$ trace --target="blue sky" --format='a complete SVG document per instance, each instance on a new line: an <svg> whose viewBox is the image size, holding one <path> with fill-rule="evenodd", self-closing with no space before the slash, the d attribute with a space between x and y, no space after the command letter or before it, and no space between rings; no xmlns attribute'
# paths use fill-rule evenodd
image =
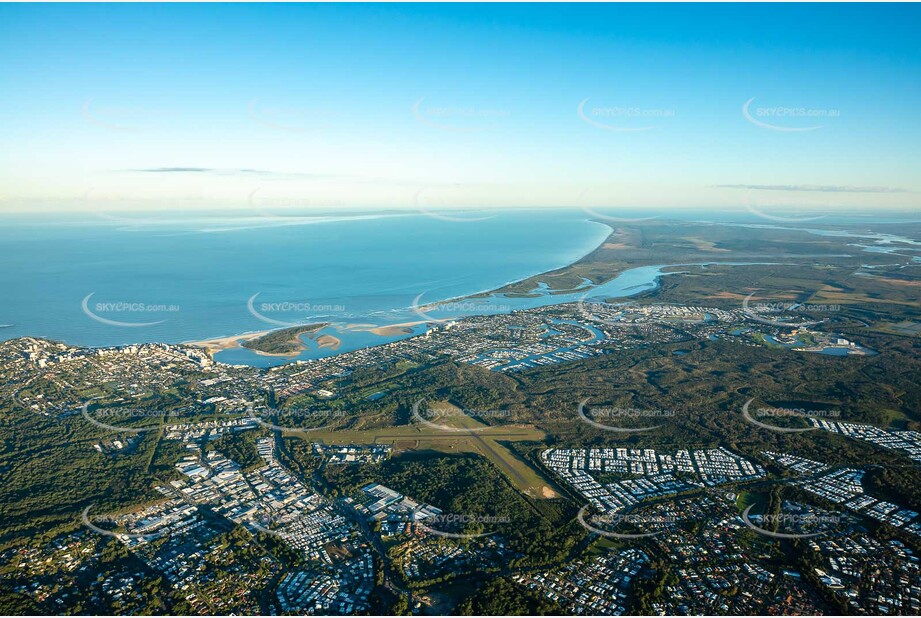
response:
<svg viewBox="0 0 921 618"><path fill-rule="evenodd" d="M402 207L423 201L446 206L736 207L747 200L769 208L918 208L921 164L921 54L917 34L921 9L913 5L209 5L0 5L0 209L251 207Z"/></svg>

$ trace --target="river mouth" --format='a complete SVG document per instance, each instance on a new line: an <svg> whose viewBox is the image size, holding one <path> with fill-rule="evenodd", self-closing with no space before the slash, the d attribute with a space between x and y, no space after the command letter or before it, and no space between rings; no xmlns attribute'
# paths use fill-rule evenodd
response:
<svg viewBox="0 0 921 618"><path fill-rule="evenodd" d="M657 289L662 276L682 275L682 271L666 272L666 269L686 267L770 265L774 262L707 262L692 264L675 264L640 266L625 270L601 285L581 285L572 292L554 293L544 281L528 296L495 293L473 297L428 302L423 298L404 311L391 312L388 316L392 323L402 326L402 332L388 333L386 327L371 329L353 328L355 322L380 320L380 315L355 318L352 324L332 323L316 334L334 336L340 342L334 349L317 345L314 338L300 337L306 348L295 356L267 356L242 347L235 347L217 352L213 357L218 362L264 368L273 367L293 362L326 358L369 347L393 342L424 334L428 329L427 324L444 322L469 317L492 315L503 315L518 311L599 300L623 300Z"/></svg>
<svg viewBox="0 0 921 618"><path fill-rule="evenodd" d="M614 256L609 270L574 269L566 280L552 278L569 266L592 263L592 254L607 244L613 228L580 212L556 210L537 213L501 212L487 222L468 225L451 224L420 215L319 221L306 225L224 229L179 217L154 226L97 224L31 226L23 224L0 231L0 239L10 245L11 265L2 273L8 296L0 321L0 338L39 337L85 347L106 347L145 343L191 343L227 339L230 345L210 347L220 362L266 367L302 360L320 359L424 334L428 325L470 316L485 316L593 300L623 301L656 291L662 277L714 265L766 265L808 256L790 253L782 246L774 255L744 247L719 256L727 261L712 261L695 249L681 248L668 255ZM239 348L239 337L318 321L328 324L316 341L302 338L305 350L293 356L268 356ZM810 229L805 232L861 243L870 269L885 254L917 251L918 242L897 235ZM701 224L679 219L656 222L669 227ZM581 275L608 277L620 268L625 269L599 285ZM666 240L691 233L681 228L662 237ZM813 352L827 355L842 354L837 348ZM841 258L837 251L812 257ZM740 224L708 222L705 227ZM290 305L307 307L303 310L277 308ZM741 226L789 230L781 226ZM500 293L524 282L514 293Z"/></svg>

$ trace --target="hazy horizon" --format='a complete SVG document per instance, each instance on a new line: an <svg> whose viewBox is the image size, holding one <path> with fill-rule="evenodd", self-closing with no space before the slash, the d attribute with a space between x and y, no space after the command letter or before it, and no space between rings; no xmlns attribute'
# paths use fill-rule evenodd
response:
<svg viewBox="0 0 921 618"><path fill-rule="evenodd" d="M642 209L692 208L827 211L912 210L921 206L919 180L919 47L913 43L919 8L913 5L670 5L667 11L648 5L312 5L5 5L0 8L0 82L6 86L0 106L0 211L141 210L249 208L255 200L264 209L579 207Z"/></svg>

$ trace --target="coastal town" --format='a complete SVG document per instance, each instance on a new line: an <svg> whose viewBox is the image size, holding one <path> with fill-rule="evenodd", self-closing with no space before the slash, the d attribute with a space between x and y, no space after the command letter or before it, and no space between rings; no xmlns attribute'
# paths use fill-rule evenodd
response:
<svg viewBox="0 0 921 618"><path fill-rule="evenodd" d="M209 351L190 345L146 344L89 350L31 337L0 343L0 371L9 400L30 413L50 419L77 419L102 435L91 447L113 463L132 457L148 433L176 447L175 478L154 485L158 500L112 511L84 510L79 528L39 544L0 553L0 576L16 593L65 613L89 607L131 613L159 602L144 582L152 576L162 578L172 606L191 614L349 615L373 611L381 593L408 599L411 612L426 613L438 584L502 569L513 584L572 614L622 615L633 613L774 613L782 607L804 613L824 611L839 599L854 611L902 613L918 610L918 559L901 538L880 539L868 532L873 522L921 540L921 517L915 510L865 492L863 469L835 466L778 450L744 454L729 448L556 447L540 450L536 461L581 507L575 519L593 540L617 539L625 547L581 554L555 568L515 568L524 555L510 547L496 522L460 526L440 504L429 504L377 481L336 497L320 489L315 477L291 470L279 452L281 435L301 431L318 466L358 470L379 466L400 454L399 443L328 442L311 439L311 429L328 429L350 418L337 401L355 372L399 361L416 367L441 359L507 374L634 349L706 340L799 352L870 353L854 342L793 323L787 326L752 319L752 310L592 302L430 323L422 335L314 360L298 360L269 370L216 362ZM774 486L800 491L799 501L784 500L781 508L796 524L781 531L808 539L810 568L778 567L762 531L776 531L763 513L750 514L739 506L753 488ZM807 416L809 428L863 442L918 462L921 451L919 433ZM242 464L220 449L241 442L251 443L258 460ZM613 421L604 408L578 407L586 422L603 428ZM868 586L858 561L868 550L883 555ZM388 405L388 390L373 387L361 395L365 406ZM284 402L306 396L327 404L327 409L289 407ZM110 565L99 561L100 552L112 552L112 540L129 552ZM647 602L640 593L657 580L666 594ZM646 411L648 426L656 426L675 413ZM781 479L766 470L769 465L797 475ZM105 574L90 584L83 576L98 571ZM76 591L89 584L89 597ZM652 567L669 563L667 573Z"/></svg>
<svg viewBox="0 0 921 618"><path fill-rule="evenodd" d="M632 582L649 561L648 556L641 550L631 548L584 560L578 560L568 565L549 571L516 575L513 579L518 585L537 592L557 603L569 613L575 615L604 615L617 616L629 613L630 605L629 594Z"/></svg>
<svg viewBox="0 0 921 618"><path fill-rule="evenodd" d="M921 2L855 2L444 2L62 2L0 0L0 441L0 617L571 617L921 616Z"/></svg>
<svg viewBox="0 0 921 618"><path fill-rule="evenodd" d="M711 487L724 483L745 481L763 477L764 469L724 449L686 451L680 450L673 454L661 454L652 449L550 449L541 454L543 462L598 510L606 514L618 513L646 499L676 494L696 488ZM595 479L592 472L640 477L603 484Z"/></svg>
<svg viewBox="0 0 921 618"><path fill-rule="evenodd" d="M19 404L40 413L56 414L71 413L95 398L106 394L107 405L127 407L137 403L153 389L169 390L177 383L193 379L195 403L175 407L177 415L187 411L218 412L241 409L268 391L283 399L310 391L324 397L333 397L335 384L361 368L372 368L401 359L420 364L442 357L500 372L514 372L639 348L698 340L723 340L738 344L837 355L873 353L847 339L808 328L794 317L786 327L774 310L758 312L758 308L730 310L696 306L648 305L586 301L496 315L474 316L432 323L419 335L314 360L299 360L266 370L216 362L209 350L191 345L142 344L109 348L79 348L35 338L14 339L0 344L0 374L6 379L9 393ZM371 393L370 400L386 394ZM772 315L771 321L759 316Z"/></svg>

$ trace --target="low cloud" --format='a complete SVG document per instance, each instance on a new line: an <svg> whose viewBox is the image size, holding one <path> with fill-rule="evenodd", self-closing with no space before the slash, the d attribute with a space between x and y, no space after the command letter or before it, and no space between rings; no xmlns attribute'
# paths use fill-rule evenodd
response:
<svg viewBox="0 0 921 618"><path fill-rule="evenodd" d="M912 191L906 189L895 187L871 186L816 185L768 185L746 184L729 184L725 185L716 185L716 188L779 191L798 192L854 193L912 193Z"/></svg>
<svg viewBox="0 0 921 618"><path fill-rule="evenodd" d="M148 168L118 170L122 172L172 174L177 173L186 174L190 173L207 174L226 176L250 176L284 178L334 179L343 177L338 175L291 172L283 172L246 168L217 168L195 167L156 167Z"/></svg>
<svg viewBox="0 0 921 618"><path fill-rule="evenodd" d="M215 171L208 168L186 167L160 167L158 168L136 169L127 171L135 172L154 173L205 173Z"/></svg>

